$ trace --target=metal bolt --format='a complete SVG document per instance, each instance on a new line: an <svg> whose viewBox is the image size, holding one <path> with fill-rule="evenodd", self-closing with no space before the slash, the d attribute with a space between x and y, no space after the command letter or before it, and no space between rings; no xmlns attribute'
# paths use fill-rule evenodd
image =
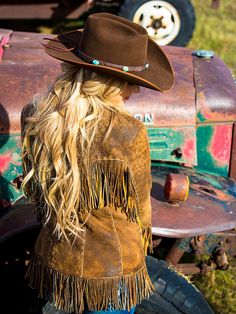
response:
<svg viewBox="0 0 236 314"><path fill-rule="evenodd" d="M195 56L206 59L209 59L214 57L214 51L210 50L198 50L194 52L193 51L193 55L197 55Z"/></svg>
<svg viewBox="0 0 236 314"><path fill-rule="evenodd" d="M180 158L182 157L182 152L181 148L177 147L179 148L174 149L171 153L171 155L175 155L175 157L179 159Z"/></svg>

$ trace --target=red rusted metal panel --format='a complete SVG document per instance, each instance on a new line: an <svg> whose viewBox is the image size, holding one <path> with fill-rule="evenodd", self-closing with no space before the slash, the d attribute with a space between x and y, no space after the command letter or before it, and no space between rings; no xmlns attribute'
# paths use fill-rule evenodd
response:
<svg viewBox="0 0 236 314"><path fill-rule="evenodd" d="M209 59L194 57L194 77L196 89L196 97L197 117L199 123L219 122L230 121L236 121L236 87L231 74L228 68L227 68L222 60L215 56L213 58Z"/></svg>
<svg viewBox="0 0 236 314"><path fill-rule="evenodd" d="M33 100L34 94L45 92L52 81L60 72L60 62L49 57L43 52L41 43L42 39L45 35L39 34L14 32L11 37L7 47L4 52L2 63L0 65L0 82L1 90L5 92L0 94L0 104L5 110L11 125L6 124L7 120L2 121L2 124L0 130L1 133L16 133L20 132L20 116L22 107Z"/></svg>
<svg viewBox="0 0 236 314"><path fill-rule="evenodd" d="M160 127L189 126L195 126L196 119L195 98L195 89L193 81L193 75L192 52L190 49L185 48L185 49L177 47L162 47L168 55L173 65L175 72L175 84L172 89L164 93L154 91L143 88L141 94L136 95L134 94L127 103L129 110L133 115L137 114L141 115L148 114L152 114L153 125Z"/></svg>
<svg viewBox="0 0 236 314"><path fill-rule="evenodd" d="M42 42L43 42L43 38L47 37L50 38L54 36L55 35L48 34L36 33L24 32L20 32L14 31L13 35L11 38L11 43L10 41L11 46L13 49L26 48L31 48L29 49L37 48L42 49L41 41ZM15 50L13 50L14 56L13 54L13 58L17 57L16 54ZM30 54L29 56L25 55L25 58L30 58Z"/></svg>
<svg viewBox="0 0 236 314"><path fill-rule="evenodd" d="M46 35L40 34L14 32L9 43L10 47L5 49L3 60L4 67L0 67L1 76L0 83L5 93L0 100L3 105L7 108L11 122L11 131L17 132L19 129L18 117L20 110L26 103L30 101L35 93L39 93L46 89L60 71L59 62L44 53L41 43ZM195 125L195 90L193 84L193 72L191 51L176 47L168 48L164 48L172 60L176 73L176 83L174 88L170 91L165 93L161 93L142 88L139 97L132 96L126 104L127 108L131 113L141 115L150 114L152 118L152 125L159 126L184 126L186 127ZM18 108L18 112L14 111L14 108ZM7 91L11 92L8 95Z"/></svg>
<svg viewBox="0 0 236 314"><path fill-rule="evenodd" d="M10 127L7 131L11 133L16 133L20 132L20 116L21 110L23 106L30 102L35 94L45 91L47 86L51 83L52 77L58 74L57 67L58 63L53 66L52 62L50 66L46 63L35 63L31 61L26 66L22 63L16 67L13 65L0 69L0 81L1 89L5 91L4 94L0 94L0 102L5 108L8 114L10 122ZM5 133L6 128L3 124L2 133Z"/></svg>
<svg viewBox="0 0 236 314"><path fill-rule="evenodd" d="M172 169L164 167L152 167L153 186L151 196L153 216L153 233L160 236L178 238L182 238L222 231L232 229L236 227L236 204L235 200L236 194L235 185L235 181L229 178L219 177L202 173L195 172L191 169L173 169L173 172L188 175L190 182L190 188L188 197L186 201L179 204L179 206L174 206L166 201L164 194L165 179Z"/></svg>

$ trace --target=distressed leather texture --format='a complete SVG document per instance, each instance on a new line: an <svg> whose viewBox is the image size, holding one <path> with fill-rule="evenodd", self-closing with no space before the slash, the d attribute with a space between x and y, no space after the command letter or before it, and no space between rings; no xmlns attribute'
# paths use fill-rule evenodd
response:
<svg viewBox="0 0 236 314"><path fill-rule="evenodd" d="M26 276L32 286L38 289L40 296L54 303L57 308L69 312L82 313L85 305L91 310L104 310L111 304L117 309L130 309L152 293L153 287L146 270L145 259L148 246L151 246L151 206L150 202L151 176L149 142L145 126L129 114L116 112L106 109L90 152L92 173L94 175L91 180L92 184L96 185L93 178L99 178L101 172L106 179L100 187L104 193L104 199L94 202L93 208L85 208L86 202L80 209L80 218L86 221L81 232L72 245L63 238L58 240L53 231L56 223L52 217L48 224L43 224L35 248ZM25 118L33 113L32 109L30 104L22 110L22 135L26 124ZM94 194L99 193L94 186ZM41 203L44 201L39 197ZM121 181L118 185L117 180Z"/></svg>

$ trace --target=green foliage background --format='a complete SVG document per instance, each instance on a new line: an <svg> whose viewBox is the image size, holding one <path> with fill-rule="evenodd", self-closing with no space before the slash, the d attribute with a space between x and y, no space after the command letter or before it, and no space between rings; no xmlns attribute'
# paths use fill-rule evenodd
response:
<svg viewBox="0 0 236 314"><path fill-rule="evenodd" d="M225 63L229 66L235 76L236 74L236 56L235 58L236 50L236 0L220 0L220 5L218 9L211 8L211 4L212 0L192 0L192 4L194 5L196 13L196 27L192 38L188 45L190 47L196 49L200 49L213 50L217 55L223 59Z"/></svg>
<svg viewBox="0 0 236 314"><path fill-rule="evenodd" d="M192 276L191 281L204 295L207 300L214 310L216 314L236 314L236 263L235 258L231 262L229 267L227 271L219 270L214 270L209 272L205 275L198 275Z"/></svg>

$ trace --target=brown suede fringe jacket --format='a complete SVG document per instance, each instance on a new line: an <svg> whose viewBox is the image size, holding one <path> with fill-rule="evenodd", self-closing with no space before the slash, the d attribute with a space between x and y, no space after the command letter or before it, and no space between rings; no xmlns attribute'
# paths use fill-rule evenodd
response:
<svg viewBox="0 0 236 314"><path fill-rule="evenodd" d="M149 297L153 290L153 286L148 275L145 263L145 257L148 247L151 247L151 216L150 193L151 186L150 157L149 143L145 126L129 114L116 112L106 109L90 153L91 159L90 187L86 176L81 179L82 192L78 212L86 214L87 219L83 227L80 238L76 238L72 246L63 238L59 240L53 232L55 225L53 219L42 226L26 276L29 280L31 286L38 289L40 297L44 298L55 304L56 308L69 312L81 313L86 305L89 310L98 311L107 309L110 304L114 309L129 310L144 299ZM25 118L32 114L29 106L23 109L22 116L22 135L25 127ZM45 206L42 199L37 209ZM105 137L107 130L110 130L109 135Z"/></svg>

